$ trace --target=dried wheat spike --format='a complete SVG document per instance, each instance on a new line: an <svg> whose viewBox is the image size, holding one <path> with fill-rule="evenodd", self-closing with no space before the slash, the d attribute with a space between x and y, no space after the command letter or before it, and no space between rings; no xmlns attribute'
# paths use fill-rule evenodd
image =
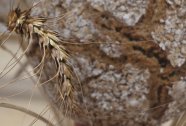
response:
<svg viewBox="0 0 186 126"><path fill-rule="evenodd" d="M18 8L14 9L16 10L12 10L9 14L8 19L8 30L12 32L16 31L15 32L28 40L28 46L26 50L25 48L26 55L27 53L28 58L37 55L38 48L39 46L39 56L42 52L43 53L41 58L40 59L40 63L37 64L39 73L38 76L40 79L41 85L43 85L51 81L56 80L57 84L52 86L56 88L56 96L58 96L57 101L62 101L59 103L63 103L60 106L64 112L66 116L72 116L78 109L78 107L74 99L74 91L75 89L73 83L73 70L71 65L69 61L69 56L67 51L66 51L64 46L60 45L62 41L59 37L57 33L52 31L45 28L45 23L47 20L46 18L34 17L30 16L30 13L31 9L25 10L27 11L22 11ZM57 72L53 74L53 77L50 77L47 82L45 79L42 82L42 77L45 75L42 75L45 65L46 64L50 64L51 58L54 63L53 69Z"/></svg>

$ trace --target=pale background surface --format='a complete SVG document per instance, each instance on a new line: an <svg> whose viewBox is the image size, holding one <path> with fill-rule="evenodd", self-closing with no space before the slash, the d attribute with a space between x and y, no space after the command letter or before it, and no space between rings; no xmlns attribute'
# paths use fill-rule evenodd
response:
<svg viewBox="0 0 186 126"><path fill-rule="evenodd" d="M27 80L23 80L15 82L14 82L4 88L0 88L0 101L3 102L7 102L15 105L20 106L31 109L32 110L35 112L39 113L43 111L45 108L47 104L46 100L42 97L37 88L33 87L33 82L29 79L25 79ZM30 123L35 119L29 116L24 113L18 111L5 108L0 108L0 119L1 125L6 126L26 126L30 124ZM11 58L11 56L4 51L2 50L0 50L0 55L1 59L0 64L0 69L1 71ZM4 78L0 79L0 85L3 85L12 80L13 80L14 76L14 74L20 67L19 63L18 65L18 67L14 69L7 75ZM14 41L9 41L7 45L11 50L17 50L16 43L15 45ZM41 126L45 125L41 122L37 120L36 126ZM52 116L49 111L47 115L46 113L46 117L51 118L52 120ZM26 74L19 78L21 78L24 76L29 76L27 75ZM30 104L29 106L29 102L30 100ZM16 96L11 96L14 95Z"/></svg>

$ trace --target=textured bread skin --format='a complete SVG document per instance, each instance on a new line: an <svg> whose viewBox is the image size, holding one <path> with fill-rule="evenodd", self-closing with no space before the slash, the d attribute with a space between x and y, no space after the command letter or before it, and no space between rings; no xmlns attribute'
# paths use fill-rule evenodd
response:
<svg viewBox="0 0 186 126"><path fill-rule="evenodd" d="M54 88L58 83L54 80L43 86L43 90L51 103L59 120L64 115L73 119L77 124L101 126L157 126L170 119L177 116L183 111L185 104L185 91L186 87L185 78L185 39L183 34L184 22L184 4L176 0L171 2L168 0L143 0L143 5L141 0L130 2L119 0L117 2L113 0L102 3L98 0L78 1L73 0L71 1L66 0L62 1L58 0L54 2L50 0L44 0L41 5L35 7L32 11L32 15L51 16L55 17L67 13L65 17L58 20L53 19L53 25L50 23L52 29L60 33L62 39L68 42L81 43L77 44L60 43L67 49L71 56L71 63L73 64L75 73L78 77L81 84L75 81L75 95L74 100L78 103L77 113L74 113L66 115L60 106L62 101L58 100L59 96L56 92L56 88ZM44 68L43 75L40 82L44 82L53 76L55 72L51 66L55 62L49 58L46 62L51 63ZM41 52L37 48L33 47L33 52L28 55L32 66L36 66L42 58ZM37 45L37 38L34 43ZM87 44L93 42L96 44Z"/></svg>

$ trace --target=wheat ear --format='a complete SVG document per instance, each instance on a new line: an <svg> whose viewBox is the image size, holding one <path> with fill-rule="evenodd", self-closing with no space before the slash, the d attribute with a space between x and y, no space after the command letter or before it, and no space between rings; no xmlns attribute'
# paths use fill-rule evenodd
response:
<svg viewBox="0 0 186 126"><path fill-rule="evenodd" d="M45 27L45 23L47 20L46 18L34 17L30 16L30 9L25 11L22 11L18 8L14 9L11 13L10 11L9 17L8 28L11 32L14 31L20 35L28 40L28 45L27 56L30 56L29 51L30 53L29 49L33 51L32 45L37 44L40 48L41 52L44 52L47 56L43 58L48 58L48 57L52 58L54 63L55 63L55 67L57 72L53 78L51 80L55 79L57 80L57 84L53 86L56 88L57 94L59 97L60 102L62 102L63 111L66 111L71 110L71 112L75 112L76 111L78 107L77 106L74 98L75 96L74 92L75 88L73 80L74 76L72 75L76 73L73 72L72 66L70 63L70 56L65 48L62 44L62 41L57 33L48 29ZM48 62L44 59L42 59L41 63L43 61ZM37 38L36 41L34 41L34 38ZM50 80L51 82L50 78L47 82ZM42 82L43 84L46 82Z"/></svg>

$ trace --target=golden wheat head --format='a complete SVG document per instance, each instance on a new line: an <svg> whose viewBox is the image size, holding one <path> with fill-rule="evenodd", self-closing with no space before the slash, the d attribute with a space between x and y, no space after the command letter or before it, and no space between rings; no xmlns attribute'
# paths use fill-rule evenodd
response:
<svg viewBox="0 0 186 126"><path fill-rule="evenodd" d="M66 109L71 110L69 111L74 112L78 109L77 108L74 98L74 93L73 76L72 76L74 73L69 61L70 57L65 48L61 43L61 39L59 38L57 33L44 27L47 20L46 18L38 17L34 17L30 16L30 13L31 9L25 10L26 11L21 11L21 9L17 8L9 13L8 20L8 30L11 32L15 32L28 40L28 49L25 50L25 54L27 51L27 55L29 58L29 54L30 55L28 50L33 50L34 48L31 49L35 37L38 39L37 44L42 52L42 58L40 64L37 66L40 66L40 72L41 74L43 68L45 68L44 66L48 60L46 60L48 56L52 59L55 64L56 71L57 71L53 78L49 79L50 80L45 80L45 82L40 82L43 84L48 82L54 79L58 80L56 85L52 86L56 88L57 95L59 96L58 100L63 103L61 107L64 109L63 111L66 112L65 108Z"/></svg>

